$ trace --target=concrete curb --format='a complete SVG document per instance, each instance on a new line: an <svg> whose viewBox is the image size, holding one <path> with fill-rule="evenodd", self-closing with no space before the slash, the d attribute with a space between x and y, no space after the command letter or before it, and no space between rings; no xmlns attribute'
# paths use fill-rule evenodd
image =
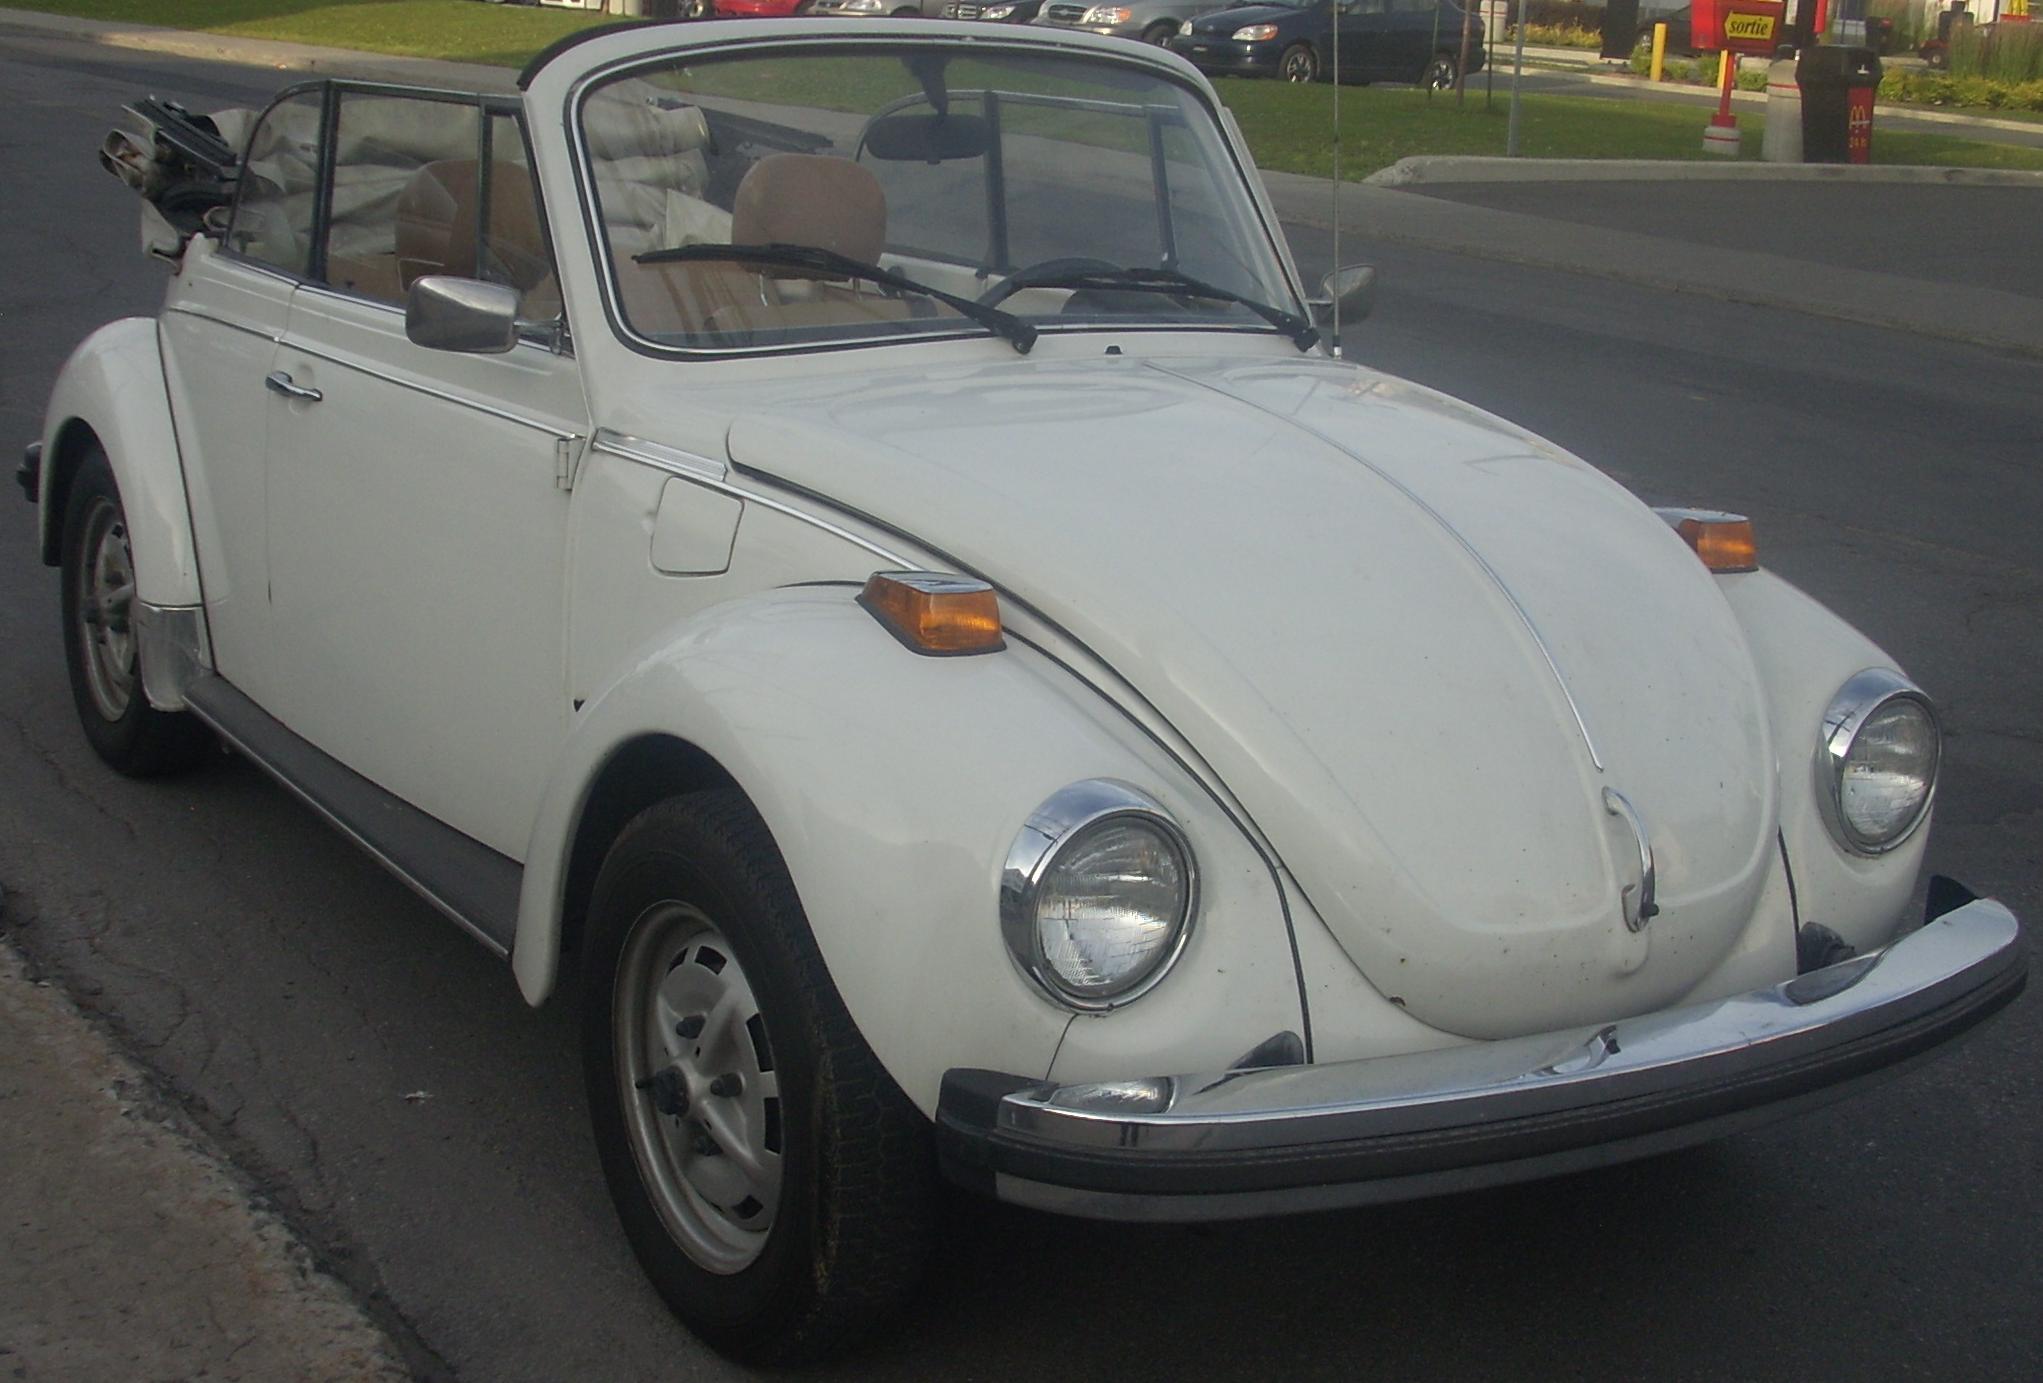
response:
<svg viewBox="0 0 2043 1383"><path fill-rule="evenodd" d="M1569 273L1897 330L2043 359L2043 313L2033 297L1964 285L1940 283L1571 223L1431 197L1399 188L1353 183L1341 188L1341 217L1359 245L1377 241ZM1325 180L1267 171L1262 175L1283 220L1324 229L1331 223L1330 186Z"/></svg>
<svg viewBox="0 0 2043 1383"><path fill-rule="evenodd" d="M17 1378L297 1379L312 1383L398 1383L411 1376L397 1348L282 1221L262 1208L231 1164L157 1099L152 1083L55 986L32 979L12 943L0 936L0 1034L9 1058L0 1068L0 1102L10 1113L0 1124L0 1224L5 1224L8 1253L0 1256L0 1349Z"/></svg>
<svg viewBox="0 0 2043 1383"><path fill-rule="evenodd" d="M1683 101L1698 104L1714 104L1718 96L1713 88L1682 83L1663 82L1656 85L1635 76L1621 76L1578 69L1549 67L1547 71L1567 71L1582 83L1630 90L1638 99ZM2043 136L2043 122L2029 122L1924 108L1919 106L1886 104L1876 107L1876 129L1881 111L1893 120L1945 124ZM1733 105L1762 108L1767 100L1765 92L1734 91Z"/></svg>
<svg viewBox="0 0 2043 1383"><path fill-rule="evenodd" d="M1411 156L1362 180L1368 185L1396 188L1441 184L1531 182L1712 181L2001 186L2043 188L2043 171L1916 165L1775 164L1732 160L1614 160L1505 158L1486 156Z"/></svg>

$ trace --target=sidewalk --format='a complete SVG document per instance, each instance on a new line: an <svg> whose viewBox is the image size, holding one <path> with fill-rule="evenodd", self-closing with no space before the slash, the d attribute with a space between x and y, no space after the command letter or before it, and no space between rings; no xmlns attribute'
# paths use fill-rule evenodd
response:
<svg viewBox="0 0 2043 1383"><path fill-rule="evenodd" d="M159 1112L149 1079L121 1056L55 987L30 979L20 956L0 931L0 1164L0 1376L44 1383L109 1383L113 1380L293 1380L299 1383L396 1383L411 1376L388 1339L280 1221L254 1203L247 1187L197 1133Z"/></svg>

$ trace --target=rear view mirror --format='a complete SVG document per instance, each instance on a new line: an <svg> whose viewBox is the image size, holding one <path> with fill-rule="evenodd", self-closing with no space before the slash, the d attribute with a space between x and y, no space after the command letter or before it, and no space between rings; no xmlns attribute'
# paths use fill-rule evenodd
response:
<svg viewBox="0 0 2043 1383"><path fill-rule="evenodd" d="M906 114L878 117L867 126L861 143L878 160L931 163L984 156L991 143L990 127L984 117L964 114Z"/></svg>
<svg viewBox="0 0 2043 1383"><path fill-rule="evenodd" d="M1315 324L1324 326L1332 324L1335 318L1335 304L1339 305L1339 317L1343 323L1360 321L1369 315L1375 304L1378 274L1372 265L1350 265L1338 268L1324 278L1322 284L1323 298L1310 304Z"/></svg>
<svg viewBox="0 0 2043 1383"><path fill-rule="evenodd" d="M432 349L469 353L507 353L517 344L520 292L508 286L459 277L438 275L419 278L411 285L406 302L406 333L411 342Z"/></svg>

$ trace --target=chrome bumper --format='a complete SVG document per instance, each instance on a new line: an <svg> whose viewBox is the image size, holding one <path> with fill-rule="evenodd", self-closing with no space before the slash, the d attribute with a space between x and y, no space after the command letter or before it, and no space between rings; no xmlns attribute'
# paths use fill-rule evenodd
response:
<svg viewBox="0 0 2043 1383"><path fill-rule="evenodd" d="M1751 993L1592 1027L1397 1057L1064 1087L981 1071L955 1070L947 1074L937 1116L944 1170L956 1181L1012 1202L1087 1217L1128 1220L1227 1219L1395 1200L1532 1178L1682 1147L1821 1103L1921 1058L2011 1001L2027 981L2019 924L2008 908L1974 899L1884 948Z"/></svg>

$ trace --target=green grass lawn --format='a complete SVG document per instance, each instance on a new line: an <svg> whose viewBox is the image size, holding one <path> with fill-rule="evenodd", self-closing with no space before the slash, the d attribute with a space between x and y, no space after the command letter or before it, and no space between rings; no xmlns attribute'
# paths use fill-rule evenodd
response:
<svg viewBox="0 0 2043 1383"><path fill-rule="evenodd" d="M119 22L175 25L221 33L453 60L516 65L559 36L605 19L585 12L481 4L470 0L79 0L8 0L17 7ZM1486 110L1480 88L1471 88L1465 101L1404 87L1349 87L1341 92L1345 175L1353 180L1415 154L1503 154L1507 103L1500 85L1495 104ZM1705 114L1693 107L1572 97L1535 96L1524 98L1520 151L1529 157L1700 159ZM1298 87L1272 81L1220 79L1215 86L1236 114L1261 167L1321 175L1331 173L1331 86ZM1873 149L1877 162L2043 169L2043 150L1979 142L1954 135L1878 132ZM1746 156L1757 158L1760 117L1741 113Z"/></svg>
<svg viewBox="0 0 2043 1383"><path fill-rule="evenodd" d="M546 44L575 30L615 18L600 13L476 3L472 0L6 0L8 6L106 21L171 26L227 34L413 56L517 66Z"/></svg>
<svg viewBox="0 0 2043 1383"><path fill-rule="evenodd" d="M1344 176L1354 179L1415 154L1501 155L1505 152L1508 100L1501 87L1489 110L1476 87L1458 104L1452 93L1428 93L1414 88L1374 87L1341 90ZM1709 113L1695 106L1557 96L1526 96L1522 104L1520 153L1529 157L1678 159L1709 158L1700 145ZM1237 117L1261 167L1324 176L1331 174L1332 87L1295 87L1271 81L1223 78L1215 86ZM1931 164L2043 170L2043 149L1980 142L1953 135L1880 131L1875 118L1874 161L1889 164ZM1745 158L1758 158L1762 120L1757 112L1738 112Z"/></svg>

